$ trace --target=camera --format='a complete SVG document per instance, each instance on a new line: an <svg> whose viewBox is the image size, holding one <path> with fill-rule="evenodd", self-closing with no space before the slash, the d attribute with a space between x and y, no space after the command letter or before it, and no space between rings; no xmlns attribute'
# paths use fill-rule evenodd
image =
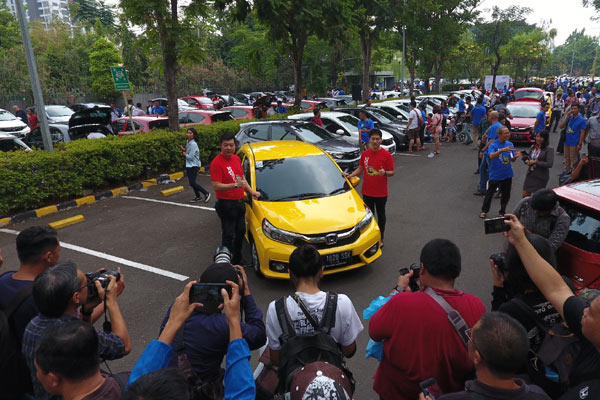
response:
<svg viewBox="0 0 600 400"><path fill-rule="evenodd" d="M408 274L412 269L413 273L413 274L409 282L409 287L413 293L414 292L420 291L419 283L418 285L417 280L419 278L420 272L420 264L416 263L412 263L409 268L402 268L398 271L400 275L404 275Z"/></svg>
<svg viewBox="0 0 600 400"><path fill-rule="evenodd" d="M105 290L110 282L109 276L116 276L116 281L120 281L120 273L115 270L101 270L103 271L91 272L85 274L87 280L88 290L88 297L91 298L98 297L98 292L94 282L99 281L101 285Z"/></svg>
<svg viewBox="0 0 600 400"><path fill-rule="evenodd" d="M231 253L229 249L227 247L223 246L219 246L215 251L214 260L215 263L226 263L231 264Z"/></svg>
<svg viewBox="0 0 600 400"><path fill-rule="evenodd" d="M500 271L504 271L506 270L505 259L505 253L503 252L497 252L499 253L494 253L490 255L490 259L494 262L494 264Z"/></svg>

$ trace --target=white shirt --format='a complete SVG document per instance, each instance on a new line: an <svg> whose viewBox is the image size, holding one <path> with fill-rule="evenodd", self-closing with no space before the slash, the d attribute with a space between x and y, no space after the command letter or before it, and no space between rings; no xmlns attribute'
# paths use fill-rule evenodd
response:
<svg viewBox="0 0 600 400"><path fill-rule="evenodd" d="M338 294L335 324L329 333L335 341L343 346L347 346L353 343L356 339L358 335L363 329L362 323L350 299L345 294ZM280 350L281 346L279 342L279 337L283 334L278 320L275 305L276 301L272 301L269 305L266 318L266 330L269 347L274 350ZM288 296L286 298L286 306L294 327L297 334L312 333L314 329L294 299ZM326 292L321 291L314 294L309 294L301 292L296 293L309 310L310 314L320 322L323 314L327 296Z"/></svg>
<svg viewBox="0 0 600 400"><path fill-rule="evenodd" d="M416 109L412 109L409 114L409 118L412 118L410 125L409 124L408 129L414 129L418 128L419 124L419 113Z"/></svg>
<svg viewBox="0 0 600 400"><path fill-rule="evenodd" d="M98 132L92 132L86 137L89 139L97 139L104 138L107 137L103 134Z"/></svg>
<svg viewBox="0 0 600 400"><path fill-rule="evenodd" d="M145 115L144 111L143 110L136 107L134 107L132 111L132 116L138 116Z"/></svg>

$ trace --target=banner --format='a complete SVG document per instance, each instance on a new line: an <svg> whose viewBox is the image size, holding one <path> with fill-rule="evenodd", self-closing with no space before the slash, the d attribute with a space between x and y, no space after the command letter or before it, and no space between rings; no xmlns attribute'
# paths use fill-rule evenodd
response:
<svg viewBox="0 0 600 400"><path fill-rule="evenodd" d="M497 75L496 78L495 87L499 90L503 90L505 85L507 89L508 88L510 87L510 76L506 75ZM491 91L492 87L492 83L493 77L492 75L485 75L484 87L486 91Z"/></svg>

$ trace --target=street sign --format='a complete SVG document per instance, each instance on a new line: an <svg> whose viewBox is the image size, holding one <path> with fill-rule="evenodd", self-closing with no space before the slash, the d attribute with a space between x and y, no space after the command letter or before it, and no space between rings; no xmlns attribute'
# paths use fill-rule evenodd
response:
<svg viewBox="0 0 600 400"><path fill-rule="evenodd" d="M127 75L125 67L121 66L112 66L110 67L115 87L116 90L130 90L131 88Z"/></svg>

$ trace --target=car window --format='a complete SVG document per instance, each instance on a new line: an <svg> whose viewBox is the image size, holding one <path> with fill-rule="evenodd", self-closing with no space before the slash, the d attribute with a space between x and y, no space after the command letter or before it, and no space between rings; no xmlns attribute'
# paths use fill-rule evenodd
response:
<svg viewBox="0 0 600 400"><path fill-rule="evenodd" d="M370 110L371 114L381 122L384 123L393 123L393 119L394 119L391 115L384 111L380 109L376 110Z"/></svg>
<svg viewBox="0 0 600 400"><path fill-rule="evenodd" d="M287 140L293 140L297 139L295 137L291 138L290 137L286 137L287 131L285 127L281 125L273 125L271 128L271 140L284 140L284 136L286 141Z"/></svg>
<svg viewBox="0 0 600 400"><path fill-rule="evenodd" d="M251 187L252 184L250 167L250 163L248 159L249 158L244 157L242 160L242 166L244 174L246 180Z"/></svg>
<svg viewBox="0 0 600 400"><path fill-rule="evenodd" d="M205 118L206 117L199 113L189 113L188 116L189 121L192 123L198 123L202 122Z"/></svg>
<svg viewBox="0 0 600 400"><path fill-rule="evenodd" d="M262 201L289 201L312 198L324 197L334 194L345 192L350 189L335 163L326 154L318 155L259 161L255 162L256 189L260 192Z"/></svg>
<svg viewBox="0 0 600 400"><path fill-rule="evenodd" d="M230 109L232 116L236 118L245 117L248 113L246 110L242 109Z"/></svg>
<svg viewBox="0 0 600 400"><path fill-rule="evenodd" d="M227 112L223 112L221 113L220 113L212 115L211 119L214 124L214 122L229 121L234 119L231 113Z"/></svg>
<svg viewBox="0 0 600 400"><path fill-rule="evenodd" d="M169 124L168 120L166 119L164 120L158 120L149 122L149 128L152 129L161 129L168 128Z"/></svg>
<svg viewBox="0 0 600 400"><path fill-rule="evenodd" d="M206 97L201 97L200 96L199 101L201 104L212 105L212 100Z"/></svg>
<svg viewBox="0 0 600 400"><path fill-rule="evenodd" d="M126 122L126 119L121 119L123 120L117 120L114 122L112 124L114 132L119 132L123 131L124 126Z"/></svg>
<svg viewBox="0 0 600 400"><path fill-rule="evenodd" d="M596 213L576 206L570 203L561 202L561 205L571 218L571 223L567 237L566 242L584 251L600 254L600 213Z"/></svg>
<svg viewBox="0 0 600 400"><path fill-rule="evenodd" d="M190 123L191 122L188 117L188 113L179 113L178 119L179 117L179 123L182 124Z"/></svg>
<svg viewBox="0 0 600 400"><path fill-rule="evenodd" d="M47 106L46 109L46 113L51 117L56 117L71 116L74 112L73 110L65 106Z"/></svg>
<svg viewBox="0 0 600 400"><path fill-rule="evenodd" d="M327 118L322 118L322 121L326 130L332 133L336 133L337 130L342 128L335 122Z"/></svg>
<svg viewBox="0 0 600 400"><path fill-rule="evenodd" d="M352 115L345 115L338 118L338 119L344 126L346 130L350 132L357 131L358 131L358 125L359 119Z"/></svg>
<svg viewBox="0 0 600 400"><path fill-rule="evenodd" d="M292 130L296 133L301 140L310 143L318 143L322 141L334 138L328 131L321 127L317 125L313 124L306 124L299 126L291 126Z"/></svg>
<svg viewBox="0 0 600 400"><path fill-rule="evenodd" d="M311 108L311 105L310 104L305 102L301 102L300 108L301 107L303 109L307 109Z"/></svg>
<svg viewBox="0 0 600 400"><path fill-rule="evenodd" d="M513 117L518 118L536 118L536 117L540 110L540 106L519 105L515 104L513 105L509 105L507 108L510 113Z"/></svg>
<svg viewBox="0 0 600 400"><path fill-rule="evenodd" d="M386 107L382 106L381 109L388 113L395 118L402 117L400 112L390 107Z"/></svg>
<svg viewBox="0 0 600 400"><path fill-rule="evenodd" d="M258 124L260 125L255 125L251 127L247 130L247 135L251 138L257 140L268 140L268 130L269 126L265 124Z"/></svg>

